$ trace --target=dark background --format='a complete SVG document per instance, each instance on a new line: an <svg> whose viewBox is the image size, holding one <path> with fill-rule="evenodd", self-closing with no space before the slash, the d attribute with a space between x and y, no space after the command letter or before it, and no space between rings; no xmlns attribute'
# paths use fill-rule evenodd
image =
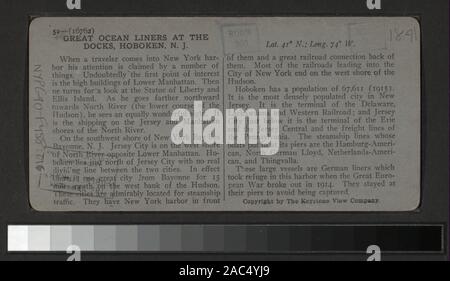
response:
<svg viewBox="0 0 450 281"><path fill-rule="evenodd" d="M156 0L152 1L138 0L121 1L105 0L82 0L82 10L67 10L66 0L0 0L0 145L0 260L45 259L66 260L67 254L7 254L7 224L143 224L236 223L251 224L354 223L358 224L385 223L393 224L400 223L416 224L427 223L447 224L449 211L448 139L449 135L448 66L449 5L448 0L382 0L382 10L367 10L366 0L226 0ZM91 213L38 212L31 209L28 200L28 123L27 115L28 75L28 25L32 16L416 16L421 24L422 56L422 199L421 208L414 212L396 213L348 213L266 212L249 213L245 212L187 212L165 213L150 212L132 213ZM82 260L114 259L177 260L181 259L204 260L294 260L367 259L365 255L256 255L146 254L91 254L85 253ZM383 260L447 259L447 253L432 255L411 254L407 255L383 255Z"/></svg>

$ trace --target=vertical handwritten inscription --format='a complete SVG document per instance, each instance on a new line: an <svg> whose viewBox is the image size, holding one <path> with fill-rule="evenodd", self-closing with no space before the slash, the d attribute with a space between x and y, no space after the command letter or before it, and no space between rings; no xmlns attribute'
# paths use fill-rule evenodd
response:
<svg viewBox="0 0 450 281"><path fill-rule="evenodd" d="M48 127L47 120L43 112L45 109L45 100L47 96L46 86L46 82L43 77L43 68L41 64L34 64L31 79L31 87L32 93L30 103L33 118L32 121L33 125L32 130L32 140L34 144L34 151L32 152L34 157L32 160L32 167L38 175L39 178L37 183L39 189L41 186L41 180L46 174L46 168L44 164L47 144L46 139L46 131Z"/></svg>

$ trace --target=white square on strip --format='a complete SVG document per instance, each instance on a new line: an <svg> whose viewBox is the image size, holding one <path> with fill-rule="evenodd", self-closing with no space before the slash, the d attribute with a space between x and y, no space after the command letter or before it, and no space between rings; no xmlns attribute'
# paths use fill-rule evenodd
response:
<svg viewBox="0 0 450 281"><path fill-rule="evenodd" d="M28 226L12 225L8 225L8 238L7 236L8 244L8 250L9 252L14 251L28 251Z"/></svg>

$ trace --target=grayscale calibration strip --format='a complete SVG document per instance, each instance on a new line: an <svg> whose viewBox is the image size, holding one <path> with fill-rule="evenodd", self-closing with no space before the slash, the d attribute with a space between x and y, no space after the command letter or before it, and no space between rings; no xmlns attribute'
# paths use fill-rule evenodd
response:
<svg viewBox="0 0 450 281"><path fill-rule="evenodd" d="M110 252L200 252L223 253L365 253L370 241L376 240L382 245L384 253L443 253L445 226L436 224L424 225L410 225L406 224L392 225L361 224L357 225L346 224L340 225L219 225L184 225L8 225L8 252L51 252L66 251L72 248L81 251Z"/></svg>

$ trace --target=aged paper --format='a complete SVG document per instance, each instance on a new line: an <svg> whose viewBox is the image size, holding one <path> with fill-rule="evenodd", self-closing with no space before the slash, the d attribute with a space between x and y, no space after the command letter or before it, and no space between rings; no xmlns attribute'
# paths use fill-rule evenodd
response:
<svg viewBox="0 0 450 281"><path fill-rule="evenodd" d="M420 203L420 27L413 17L349 17L341 18L323 17L179 18L41 17L31 21L29 32L29 182L31 207L41 211L408 211L416 209Z"/></svg>

